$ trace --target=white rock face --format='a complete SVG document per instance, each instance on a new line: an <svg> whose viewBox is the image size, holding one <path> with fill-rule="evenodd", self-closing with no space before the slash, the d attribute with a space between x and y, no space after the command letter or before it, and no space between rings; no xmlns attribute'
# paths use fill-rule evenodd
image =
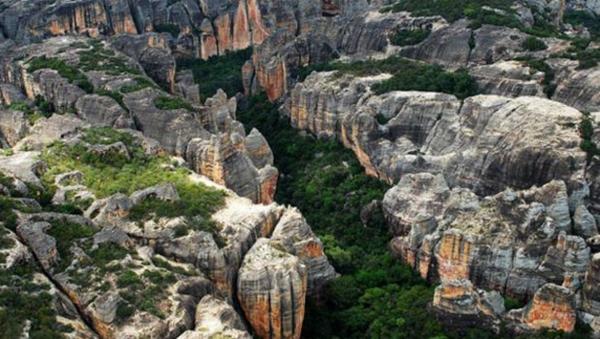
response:
<svg viewBox="0 0 600 339"><path fill-rule="evenodd" d="M289 108L292 123L295 127L307 130L319 136L335 136L354 151L367 173L392 183L407 173L427 172L443 174L449 185L468 187L481 194L495 193L507 187L527 188L533 184L541 185L553 179L576 180L582 177L586 161L584 152L579 148L580 138L577 127L583 115L577 110L560 103L538 97L525 97L511 98L492 95L480 95L468 98L462 104L455 96L439 93L415 92L392 92L381 95L373 95L369 86L387 77L356 78L349 76L338 76L330 72L311 74L305 82L297 85L292 92Z"/></svg>

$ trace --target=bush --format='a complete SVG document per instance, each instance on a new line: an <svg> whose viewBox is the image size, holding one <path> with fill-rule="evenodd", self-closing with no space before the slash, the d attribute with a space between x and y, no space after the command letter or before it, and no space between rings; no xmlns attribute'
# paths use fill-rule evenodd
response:
<svg viewBox="0 0 600 339"><path fill-rule="evenodd" d="M404 46L415 45L425 40L430 34L430 30L420 29L416 29L414 30L400 30L396 32L390 37L390 41L393 45L400 46Z"/></svg>
<svg viewBox="0 0 600 339"><path fill-rule="evenodd" d="M93 227L86 225L82 225L64 222L53 222L51 227L46 233L56 239L56 246L60 259L59 264L57 268L57 272L62 272L71 264L73 256L71 252L71 246L78 240L84 238L88 238L94 235L95 231Z"/></svg>
<svg viewBox="0 0 600 339"><path fill-rule="evenodd" d="M529 51L539 51L547 49L547 45L541 40L537 38L533 37L527 37L523 42L521 46L525 49Z"/></svg>
<svg viewBox="0 0 600 339"><path fill-rule="evenodd" d="M193 112L193 107L188 102L183 99L179 97L175 97L159 96L154 101L155 107L162 110L186 109Z"/></svg>
<svg viewBox="0 0 600 339"><path fill-rule="evenodd" d="M563 18L564 22L570 24L574 26L583 26L587 28L591 35L594 40L600 40L600 18L592 12L584 11L571 10L567 10Z"/></svg>

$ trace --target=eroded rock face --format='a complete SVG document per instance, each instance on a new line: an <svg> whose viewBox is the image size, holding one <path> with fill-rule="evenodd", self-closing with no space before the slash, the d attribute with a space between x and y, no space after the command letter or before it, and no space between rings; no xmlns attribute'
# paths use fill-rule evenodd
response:
<svg viewBox="0 0 600 339"><path fill-rule="evenodd" d="M386 79L386 75L364 78L338 77L332 72L314 73L292 91L288 108L293 126L307 130L319 136L335 136L354 151L367 173L390 182L395 182L405 174L424 171L443 174L450 186L471 187L478 194L495 193L507 186L525 188L535 184L541 185L553 179L571 180L582 176L586 155L578 148L579 136L575 127L581 119L581 113L569 107L546 99L530 97L509 98L483 95L467 98L462 105L454 96L440 93L416 92L391 92L380 95L372 95L369 85ZM544 171L535 170L541 166L545 167ZM380 116L385 122L377 122Z"/></svg>
<svg viewBox="0 0 600 339"><path fill-rule="evenodd" d="M151 33L142 35L117 37L112 40L112 45L87 39L70 37L50 39L39 45L24 46L13 55L27 55L25 59L6 62L2 77L14 84L23 88L27 98L32 101L40 96L56 110L74 112L75 114L53 115L49 118L43 118L30 127L23 113L2 114L0 126L5 144L14 144L21 149L38 149L55 140L68 136L89 125L141 130L145 136L158 140L163 149L172 154L183 156L198 172L256 202L272 203L279 173L273 166L272 152L259 131L252 131L247 137L242 125L234 119L237 107L236 98L229 98L221 91L201 105L199 100L192 103L182 102L160 89L143 73L142 69L152 69L147 73L162 86L174 92L175 80L175 65L166 38L162 35ZM96 94L88 94L72 81L63 77L56 70L44 68L28 73L29 58L38 58L42 55L60 60L79 70L81 74L95 90ZM98 53L111 60L113 69L91 62L88 53Z"/></svg>
<svg viewBox="0 0 600 339"><path fill-rule="evenodd" d="M333 267L329 263L323 250L323 246L321 242L312 231L310 227L298 209L294 208L288 208L281 217L273 232L271 239L282 243L288 253L294 254L303 262L307 270L307 295L319 296L327 282L335 278L336 273Z"/></svg>
<svg viewBox="0 0 600 339"><path fill-rule="evenodd" d="M515 322L516 330L521 331L544 329L551 329L571 332L574 328L576 320L575 303L575 298L573 292L567 288L553 284L545 284L536 293L530 303L522 309L512 310L507 314L507 318Z"/></svg>
<svg viewBox="0 0 600 339"><path fill-rule="evenodd" d="M497 292L488 292L474 288L472 284L469 280L449 280L444 282L436 288L432 305L434 311L437 317L443 322L448 322L448 326L458 329L460 329L475 323L491 328L497 329L500 324L500 318L505 311L504 306L504 298Z"/></svg>
<svg viewBox="0 0 600 339"><path fill-rule="evenodd" d="M225 203L209 216L214 228L194 229L194 223L209 223L200 216L157 217L151 213L149 217L133 216L136 207L149 201L177 204L182 199L174 184L166 183L144 188L127 195L118 193L99 200L85 185L85 174L80 171L64 172L53 177L57 188L54 200L73 203L82 195L91 202L83 216L41 211L41 206L31 199L19 199L18 203L29 208L17 214L16 235L0 224L0 235L4 247L6 233L17 246L13 249L0 248L0 265L21 265L24 260L34 260L55 290L65 291L71 314L60 322L75 327L74 338L100 337L105 338L155 337L210 338L220 335L238 338L251 338L250 331L259 335L299 339L303 321L305 300L310 290L313 295L336 274L324 255L320 240L315 236L298 210L273 204L259 206L188 169L190 183L225 191ZM3 198L23 185L12 173L25 174L24 166L33 166L38 162L37 153L16 152L15 156L0 158L0 171L12 179L11 189L0 187ZM76 131L70 136L54 136L56 140L72 145L77 143L90 152L116 152L126 158L133 152L121 141L106 145L83 142L82 131ZM242 319L233 306L239 302L252 328L247 330ZM39 181L40 171L30 169L29 182ZM135 143L149 143L148 138L132 132ZM148 156L154 156L152 149L148 149Z"/></svg>
<svg viewBox="0 0 600 339"><path fill-rule="evenodd" d="M240 269L238 280L238 297L246 318L252 326L258 336L265 338L300 338L304 313L304 301L307 289L307 272L306 267L301 260L279 248L280 244L276 241L260 238L254 245L247 254Z"/></svg>
<svg viewBox="0 0 600 339"><path fill-rule="evenodd" d="M249 339L253 337L245 329L243 321L233 308L233 307L226 302L208 294L201 299L196 308L195 321L196 326L194 331L185 331L179 338L192 339L206 339L220 336L225 337Z"/></svg>
<svg viewBox="0 0 600 339"><path fill-rule="evenodd" d="M535 72L529 67L523 66L521 63L513 61L501 61L494 64L477 66L469 69L469 73L476 80L479 90L483 93L510 97L531 96L545 97L544 89L541 83L544 76L541 72Z"/></svg>
<svg viewBox="0 0 600 339"><path fill-rule="evenodd" d="M578 281L582 279L589 261L590 251L583 238L571 235L571 223L566 185L556 180L538 188L517 192L509 190L481 199L468 190L459 188L449 189L441 177L423 173L405 176L396 187L388 192L383 202L383 210L398 237L392 241L393 250L413 267L418 268L424 278L447 279L470 279L478 286L518 296L532 295L534 291L546 281L561 284L565 280L576 276Z"/></svg>
<svg viewBox="0 0 600 339"><path fill-rule="evenodd" d="M572 227L575 222L581 224L586 207L581 199L575 206L571 206L567 186L562 181L552 181L542 186L520 191L506 190L493 196L481 198L465 188L450 188L441 175L420 173L405 175L395 187L388 191L382 203L384 213L396 236L391 242L392 251L419 272L423 278L440 282L433 305L441 320L459 326L484 322L495 329L501 319L507 320L514 332L524 332L546 328L572 332L576 316L575 293L583 290L583 311L595 315L595 270L590 248L578 229ZM492 312L489 306L481 306L486 295L483 291L477 292L477 288L495 291L520 299L532 301L525 308L508 312ZM587 236L588 243L596 235ZM577 217L569 211L578 210Z"/></svg>

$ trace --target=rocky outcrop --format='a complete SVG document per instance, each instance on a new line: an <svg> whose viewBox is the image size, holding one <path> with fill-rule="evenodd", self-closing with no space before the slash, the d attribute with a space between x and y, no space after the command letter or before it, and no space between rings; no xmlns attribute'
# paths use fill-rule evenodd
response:
<svg viewBox="0 0 600 339"><path fill-rule="evenodd" d="M396 186L387 192L382 204L384 213L396 237L391 242L392 251L430 281L440 281L433 306L440 318L460 327L467 324L487 323L495 329L501 319L505 319L517 333L547 328L568 331L573 331L576 315L575 293L594 290L594 264L586 239L571 233L575 230L572 225L582 217L572 217L572 210L586 210L581 200L571 206L567 186L561 181L552 181L543 186L515 192L509 189L493 196L480 198L465 188L450 188L441 175L422 173L405 175ZM485 293L476 291L477 288L496 291L515 298L532 301L525 308L504 314L481 306ZM587 306L595 303L592 291Z"/></svg>
<svg viewBox="0 0 600 339"><path fill-rule="evenodd" d="M195 330L185 332L178 338L185 339L207 339L221 336L224 337L250 339L251 335L246 330L243 321L233 308L233 307L224 301L210 295L207 295L201 299L196 308L195 321Z"/></svg>
<svg viewBox="0 0 600 339"><path fill-rule="evenodd" d="M310 227L298 209L294 208L289 208L284 213L275 227L271 239L280 242L288 252L298 257L306 267L307 273L307 294L310 296L319 296L323 291L325 284L336 277L336 273L334 269L327 260L323 250L323 246L321 242L312 231Z"/></svg>
<svg viewBox="0 0 600 339"><path fill-rule="evenodd" d="M280 244L273 240L261 238L254 245L247 254L240 269L238 280L238 297L246 318L253 328L258 336L265 338L300 338L304 313L304 301L307 289L307 273L305 265L296 257L279 248Z"/></svg>
<svg viewBox="0 0 600 339"><path fill-rule="evenodd" d="M443 174L450 186L472 187L477 194L495 193L506 187L526 188L534 184L541 185L553 179L571 180L581 178L585 164L585 156L578 146L580 138L575 127L583 116L576 110L546 99L530 97L509 98L483 95L467 98L462 105L454 96L440 93L416 92L392 92L373 96L369 85L387 79L388 75L360 78L336 75L333 71L312 74L292 91L288 108L293 126L307 130L319 136L335 136L347 147L352 149L368 174L393 183L405 174L423 171ZM543 171L535 170L541 166L545 167Z"/></svg>
<svg viewBox="0 0 600 339"><path fill-rule="evenodd" d="M510 311L506 316L511 322L517 332L522 331L528 331L542 329L552 329L566 332L570 332L574 329L576 320L575 299L573 292L567 288L553 284L546 284L539 289L535 294L531 302L522 309L514 310Z"/></svg>
<svg viewBox="0 0 600 339"><path fill-rule="evenodd" d="M155 34L120 36L113 39L112 45L91 40L78 38L52 38L37 46L28 46L16 51L14 55L28 55L26 59L8 62L4 67L6 79L23 89L30 101L40 97L46 100L53 109L59 112L75 112L76 115L52 115L49 119L42 118L32 127L27 126L24 115L3 116L2 131L6 144L18 143L17 148L26 149L39 149L50 142L73 133L88 125L135 129L143 132L145 136L158 140L163 148L169 153L185 157L198 172L256 202L270 203L273 199L279 172L274 168L271 150L259 131L254 131L247 136L242 125L234 119L237 107L236 98L228 98L221 90L203 106L197 100L194 105L167 94L143 74L142 68L150 69L154 78L165 87L174 90L175 65L168 44L163 36ZM80 79L77 84L68 76L48 68L43 68L30 73L28 69L32 58L38 58L42 55L55 58L70 66ZM102 55L111 61L110 67L95 62L91 52ZM88 94L79 87L85 78L97 94ZM155 55L153 51L163 51L167 56L158 56L149 64L144 61L147 55ZM127 53L123 55L111 46L116 46ZM13 119L21 116L21 123Z"/></svg>
<svg viewBox="0 0 600 339"><path fill-rule="evenodd" d="M498 292L488 292L474 288L472 284L469 280L449 280L444 282L436 288L432 304L432 308L437 317L448 326L460 331L466 327L476 324L497 330L499 329L500 321L501 317L505 311L504 304L504 300Z"/></svg>
<svg viewBox="0 0 600 339"><path fill-rule="evenodd" d="M127 195L121 192L98 200L99 193L86 186L86 174L81 171L58 173L54 167L48 168L57 188L53 201L60 203L76 203L82 194L90 202L83 215L42 212L39 204L24 199L19 204L27 204L27 209L17 212L15 221L17 238L0 223L0 238L7 232L20 247L9 251L4 248L8 240L2 239L0 250L0 266L5 262L20 265L23 258L33 259L55 290L60 291L74 314L58 322L79 327L71 333L77 337L127 338L133 336L199 338L211 338L219 335L244 338L251 336L233 305L241 305L254 333L260 336L299 338L303 321L305 300L309 292L313 295L336 274L324 255L320 240L316 237L298 210L273 204L257 205L198 174L165 160L155 171L188 173L187 184L199 189L223 194L225 202L207 217L200 215L157 216L151 209L154 203L168 204L164 208L181 208L186 193L179 192L175 184L165 183L143 188ZM83 129L68 135L54 135L55 140L104 157L122 156L132 161L142 143L150 144L147 137L131 132L132 141L107 143L94 144ZM14 156L0 158L0 171L10 179L17 173L29 182L39 182L40 170L26 169L38 163L37 153L17 152ZM16 179L2 181L12 187L0 187L0 194L8 194L25 185ZM147 157L155 156L153 149L147 148ZM140 213L139 205L147 209Z"/></svg>
<svg viewBox="0 0 600 339"><path fill-rule="evenodd" d="M154 33L147 33L138 35L120 35L111 40L111 45L115 48L139 62L146 72L157 84L166 89L173 94L175 90L175 78L176 70L175 59L172 55L167 36Z"/></svg>
<svg viewBox="0 0 600 339"><path fill-rule="evenodd" d="M249 93L254 84L259 85L266 93L270 100L274 101L280 98L291 90L295 84L298 76L299 69L310 64L317 64L327 62L344 54L354 57L367 57L373 54L384 54L389 46L389 36L395 31L412 28L430 28L441 24L444 20L439 17L412 17L406 13L381 13L374 11L355 10L349 9L347 15L330 18L312 19L309 30L302 31L297 35L291 34L287 31L279 31L274 33L261 45L255 49L252 60L252 68L245 68L245 74L246 91ZM353 3L359 8L361 3ZM348 2L349 7L353 6Z"/></svg>
<svg viewBox="0 0 600 339"><path fill-rule="evenodd" d="M481 93L511 97L528 96L532 96L545 97L543 85L541 83L544 77L543 73L532 70L530 67L524 66L519 62L511 61L501 61L494 64L477 66L469 69L469 74L474 78Z"/></svg>

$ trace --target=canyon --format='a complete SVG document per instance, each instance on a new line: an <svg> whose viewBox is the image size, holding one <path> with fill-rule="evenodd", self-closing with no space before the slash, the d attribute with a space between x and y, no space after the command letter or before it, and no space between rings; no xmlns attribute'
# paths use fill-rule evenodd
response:
<svg viewBox="0 0 600 339"><path fill-rule="evenodd" d="M600 149L600 5L596 0L448 1L242 0L21 0L0 2L0 319L15 318L0 327L0 337L89 338L175 338L448 337L600 337ZM212 81L228 86L215 90Z"/></svg>

